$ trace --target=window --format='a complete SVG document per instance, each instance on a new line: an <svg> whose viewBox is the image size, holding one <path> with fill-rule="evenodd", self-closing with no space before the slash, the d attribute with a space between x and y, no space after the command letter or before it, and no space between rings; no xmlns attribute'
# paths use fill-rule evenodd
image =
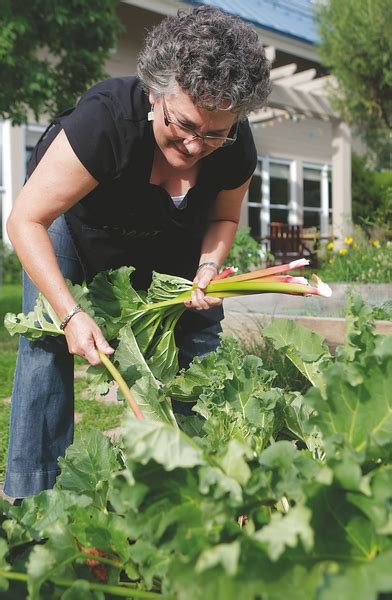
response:
<svg viewBox="0 0 392 600"><path fill-rule="evenodd" d="M308 165L303 166L303 224L304 228L315 228L320 230L322 235L328 235L328 226L332 221L332 201L331 170L329 165Z"/></svg>
<svg viewBox="0 0 392 600"><path fill-rule="evenodd" d="M27 171L28 164L35 146L46 128L42 126L36 125L28 125L26 128L25 151L25 166Z"/></svg>
<svg viewBox="0 0 392 600"><path fill-rule="evenodd" d="M270 222L277 222L288 223L289 208L290 202L290 167L288 163L270 161Z"/></svg>

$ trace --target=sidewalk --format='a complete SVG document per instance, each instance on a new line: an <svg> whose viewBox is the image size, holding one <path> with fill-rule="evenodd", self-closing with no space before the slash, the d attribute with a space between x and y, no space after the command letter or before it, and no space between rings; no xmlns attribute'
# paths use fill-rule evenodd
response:
<svg viewBox="0 0 392 600"><path fill-rule="evenodd" d="M332 350L343 343L345 331L345 315L346 297L349 290L353 289L361 295L369 306L379 306L388 301L392 301L392 284L381 284L353 286L346 284L331 284L333 293L331 298L326 298L314 296L306 297L281 294L262 294L243 297L224 299L225 318L222 323L223 329L245 339L251 336L261 336L260 330L262 326L268 324L273 319L292 319L302 325L323 336ZM392 335L392 321L376 321L376 333L387 335Z"/></svg>

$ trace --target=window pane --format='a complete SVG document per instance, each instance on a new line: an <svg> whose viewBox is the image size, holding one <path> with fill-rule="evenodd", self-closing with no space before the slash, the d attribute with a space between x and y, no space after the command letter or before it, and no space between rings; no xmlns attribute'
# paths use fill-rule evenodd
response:
<svg viewBox="0 0 392 600"><path fill-rule="evenodd" d="M289 205L289 194L290 190L289 185L289 181L288 177L284 179L270 176L270 204L274 204Z"/></svg>
<svg viewBox="0 0 392 600"><path fill-rule="evenodd" d="M270 162L270 177L274 177L275 178L288 180L289 178L289 165L285 164L280 164L272 162Z"/></svg>
<svg viewBox="0 0 392 600"><path fill-rule="evenodd" d="M270 213L270 220L271 222L275 222L288 223L288 210L284 209L281 209L271 208Z"/></svg>
<svg viewBox="0 0 392 600"><path fill-rule="evenodd" d="M320 228L320 217L321 213L317 212L309 211L304 210L303 220L303 224L304 228L308 228L313 227Z"/></svg>
<svg viewBox="0 0 392 600"><path fill-rule="evenodd" d="M316 181L320 182L321 180L321 170L319 169L308 168L304 167L303 170L303 178L310 181Z"/></svg>
<svg viewBox="0 0 392 600"><path fill-rule="evenodd" d="M249 222L250 232L252 236L259 240L261 237L261 230L260 215L261 209L257 207L249 207L248 210Z"/></svg>
<svg viewBox="0 0 392 600"><path fill-rule="evenodd" d="M261 176L259 175L253 175L253 176L250 183L249 190L249 194L248 201L261 204Z"/></svg>
<svg viewBox="0 0 392 600"><path fill-rule="evenodd" d="M310 180L304 179L303 184L304 203L304 207L320 208L321 204L321 188L320 181Z"/></svg>

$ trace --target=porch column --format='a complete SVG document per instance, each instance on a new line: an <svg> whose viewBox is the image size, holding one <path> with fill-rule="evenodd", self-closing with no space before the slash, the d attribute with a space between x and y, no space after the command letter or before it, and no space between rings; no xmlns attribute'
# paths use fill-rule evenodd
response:
<svg viewBox="0 0 392 600"><path fill-rule="evenodd" d="M300 159L291 160L290 167L290 206L288 220L289 225L303 225L303 184L302 180L303 178L302 163Z"/></svg>
<svg viewBox="0 0 392 600"><path fill-rule="evenodd" d="M262 207L260 212L261 230L261 238L269 236L270 214L270 187L269 164L269 157L262 157L261 182L261 189Z"/></svg>
<svg viewBox="0 0 392 600"><path fill-rule="evenodd" d="M333 121L332 126L333 139L332 140L332 187L333 235L337 238L336 245L338 248L342 246L344 237L352 234L352 206L351 183L351 132L349 126L345 123L341 121Z"/></svg>

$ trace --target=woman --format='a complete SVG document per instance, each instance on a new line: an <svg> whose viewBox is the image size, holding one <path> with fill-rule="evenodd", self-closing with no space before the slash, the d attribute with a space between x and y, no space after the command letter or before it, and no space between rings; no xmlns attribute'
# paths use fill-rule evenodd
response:
<svg viewBox="0 0 392 600"><path fill-rule="evenodd" d="M31 310L39 289L44 294L62 321L66 340L51 338L36 343L21 339L13 392L8 463L4 492L19 499L53 486L58 472L57 458L63 455L73 436L73 353L85 357L92 366L99 363L97 349L109 355L114 352L91 317L79 309L67 287L64 276L74 282L89 281L98 271L132 264L136 269L132 284L138 289L147 289L153 270L191 278L198 284L179 329L180 365L185 366L195 356L216 349L222 315L221 301L204 295L203 290L218 272L233 241L239 219L241 203L255 167L256 153L246 114L262 105L270 91L269 65L256 33L240 20L208 6L164 19L148 36L138 62L138 77L113 78L95 85L80 100L76 108L56 119L36 146L29 169L29 177L16 202L8 222L8 233L26 272L23 311Z"/></svg>

